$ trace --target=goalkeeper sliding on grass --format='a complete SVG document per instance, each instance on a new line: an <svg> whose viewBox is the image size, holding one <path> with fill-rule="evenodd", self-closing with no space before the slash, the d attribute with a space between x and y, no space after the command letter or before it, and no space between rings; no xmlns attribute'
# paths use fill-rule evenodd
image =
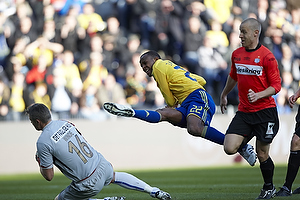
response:
<svg viewBox="0 0 300 200"><path fill-rule="evenodd" d="M102 154L98 152L87 142L73 124L69 122L61 120L52 120L50 110L43 104L34 104L28 108L26 112L29 116L31 122L35 129L42 132L37 141L37 150L36 159L40 167L40 172L46 180L51 181L54 176L53 164L60 170L63 174L73 182L59 194L55 198L55 200L97 200L95 199L89 199L96 195L101 191L103 187L112 183L116 184L125 188L147 193L152 197L163 200L170 200L172 196L156 187L152 187L143 181L130 174L123 172L114 172L113 168L110 162L107 161ZM126 197L107 197L101 200L124 200Z"/></svg>
<svg viewBox="0 0 300 200"><path fill-rule="evenodd" d="M167 104L167 107L154 111L146 110L135 110L126 106L108 102L103 105L104 109L110 113L115 115L129 117L133 117L152 123L157 123L163 121L167 121L176 126L187 128L188 133L194 136L204 138L218 144L223 145L225 135L211 126L210 123L215 112L215 104L211 96L205 91L204 86L206 83L205 79L200 76L191 73L179 66L168 60L162 60L160 56L157 52L151 50L141 55L140 60L140 64L143 70L149 77L153 76ZM253 146L249 144L245 144L240 147L239 152L247 161L251 166L254 166L256 161L256 155L253 150Z"/></svg>

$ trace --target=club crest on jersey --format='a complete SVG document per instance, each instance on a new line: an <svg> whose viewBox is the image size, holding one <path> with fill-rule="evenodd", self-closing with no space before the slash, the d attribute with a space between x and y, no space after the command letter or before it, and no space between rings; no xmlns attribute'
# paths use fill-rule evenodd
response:
<svg viewBox="0 0 300 200"><path fill-rule="evenodd" d="M235 64L236 68L237 74L248 75L253 75L260 76L262 75L263 67L261 66L253 65L239 64Z"/></svg>
<svg viewBox="0 0 300 200"><path fill-rule="evenodd" d="M255 63L259 63L260 61L259 55L257 59L256 57L254 60Z"/></svg>

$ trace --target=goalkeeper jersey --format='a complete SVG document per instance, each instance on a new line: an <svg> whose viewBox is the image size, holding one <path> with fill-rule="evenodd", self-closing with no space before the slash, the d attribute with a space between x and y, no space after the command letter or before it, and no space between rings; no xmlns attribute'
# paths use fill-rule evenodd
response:
<svg viewBox="0 0 300 200"><path fill-rule="evenodd" d="M90 176L94 171L103 157L103 156L94 149L83 137L77 130L74 125L69 122L60 120L54 120L47 124L44 128L40 136L37 141L37 149L38 155L40 159L40 166L43 168L48 169L53 167L53 163L66 177L76 182L84 179Z"/></svg>
<svg viewBox="0 0 300 200"><path fill-rule="evenodd" d="M251 89L255 92L260 92L266 89L270 86L274 88L276 93L280 92L281 86L281 80L277 62L273 54L264 46L259 44L259 46L255 49L250 51L246 51L245 47L240 47L233 52L231 58L232 64L231 68L230 75L237 83L239 94L239 101L238 110L244 112L255 112L263 109L272 107L276 107L275 101L272 96L260 99L253 103L249 102L247 94L249 89Z"/></svg>
<svg viewBox="0 0 300 200"><path fill-rule="evenodd" d="M204 78L195 74L193 74L181 67L168 60L164 60L158 59L154 64L152 74L157 83L157 85L161 92L168 106L172 107L177 104L181 104L185 100L188 95L197 89L203 89L206 82Z"/></svg>

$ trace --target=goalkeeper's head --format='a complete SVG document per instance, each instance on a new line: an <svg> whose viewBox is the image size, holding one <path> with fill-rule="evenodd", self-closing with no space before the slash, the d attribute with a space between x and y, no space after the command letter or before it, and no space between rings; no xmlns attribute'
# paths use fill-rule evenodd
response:
<svg viewBox="0 0 300 200"><path fill-rule="evenodd" d="M51 115L51 113L47 106L43 105L45 104L36 103L34 104L33 104L26 109L26 113L27 113L31 122L37 131L38 130L43 130L44 127L52 120Z"/></svg>

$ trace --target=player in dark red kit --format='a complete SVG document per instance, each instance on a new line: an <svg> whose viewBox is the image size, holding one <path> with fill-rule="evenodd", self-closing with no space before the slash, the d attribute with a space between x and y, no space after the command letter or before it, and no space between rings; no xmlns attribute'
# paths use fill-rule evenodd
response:
<svg viewBox="0 0 300 200"><path fill-rule="evenodd" d="M229 155L234 154L255 136L256 138L256 151L258 159L260 163L260 167L264 182L261 192L257 199L271 199L275 194L276 190L273 184L274 164L269 154L270 144L277 133L279 128L279 121L275 101L272 96L279 92L281 88L281 80L277 62L271 51L259 43L259 37L261 30L261 25L255 18L248 18L241 23L240 28L240 37L242 46L234 51L231 58L232 64L231 69L227 81L220 98L220 105L222 114L226 110L227 102L227 96L237 83L239 94L239 101L238 109L226 132L224 143L224 151Z"/></svg>

